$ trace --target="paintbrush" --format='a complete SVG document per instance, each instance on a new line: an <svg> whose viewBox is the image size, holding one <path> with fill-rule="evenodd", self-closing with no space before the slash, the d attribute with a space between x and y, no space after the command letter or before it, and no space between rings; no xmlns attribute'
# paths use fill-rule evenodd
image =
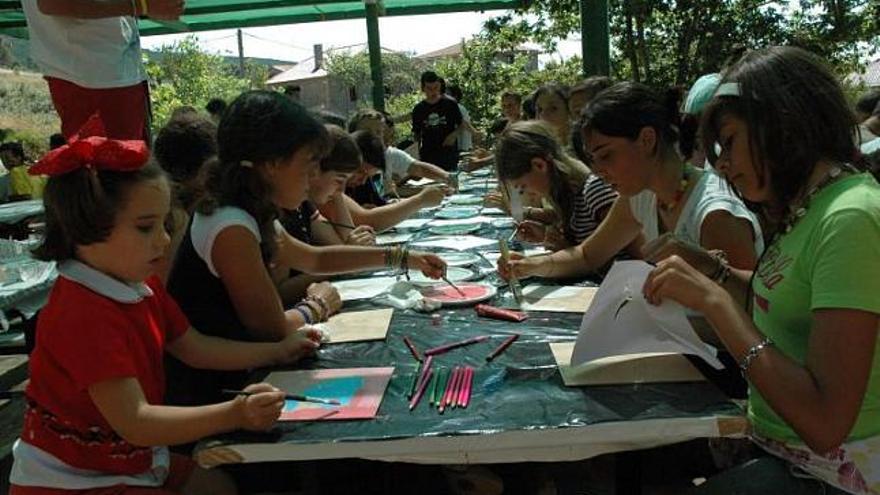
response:
<svg viewBox="0 0 880 495"><path fill-rule="evenodd" d="M522 289L516 277L511 271L508 283L510 289L516 302L521 305L522 303ZM506 240L504 239L499 239L499 245L502 258L504 262L510 261L510 255Z"/></svg>
<svg viewBox="0 0 880 495"><path fill-rule="evenodd" d="M451 281L449 279L445 271L441 277L441 279L457 291L462 297L466 297L466 294L457 286Z"/></svg>
<svg viewBox="0 0 880 495"><path fill-rule="evenodd" d="M301 402L309 402L330 405L341 405L340 401L333 399L327 399L311 397L297 394L285 394L284 399ZM254 395L254 392L251 392L240 390L225 389L221 391L226 394L242 395L249 396Z"/></svg>

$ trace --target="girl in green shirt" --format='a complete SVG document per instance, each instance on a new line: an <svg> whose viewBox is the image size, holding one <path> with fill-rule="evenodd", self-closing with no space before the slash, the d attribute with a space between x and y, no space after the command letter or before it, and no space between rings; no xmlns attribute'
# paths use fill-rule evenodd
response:
<svg viewBox="0 0 880 495"><path fill-rule="evenodd" d="M877 333L880 316L880 186L856 164L855 119L835 77L816 56L798 48L774 47L749 53L725 72L718 90L705 112L701 131L710 160L745 199L760 205L776 227L754 273L731 271L720 258L711 278L676 255L660 260L644 286L645 297L654 304L669 298L704 314L727 349L734 355L750 385L748 409L753 441L769 455L716 477L697 489L699 493L880 493L880 368Z"/></svg>

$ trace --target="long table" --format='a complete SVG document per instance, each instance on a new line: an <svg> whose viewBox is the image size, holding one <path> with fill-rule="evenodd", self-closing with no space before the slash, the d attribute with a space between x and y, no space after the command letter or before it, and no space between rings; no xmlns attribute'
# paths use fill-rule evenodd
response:
<svg viewBox="0 0 880 495"><path fill-rule="evenodd" d="M396 309L385 341L325 345L316 358L300 363L295 369L313 369L388 366L396 367L375 420L298 422L280 423L271 432L262 434L235 432L200 441L195 454L200 463L209 466L232 462L256 462L350 458L430 464L461 464L580 460L603 454L648 448L699 438L742 437L748 428L742 409L709 383L679 383L573 387L564 386L548 344L575 340L582 314L533 312L525 322L513 323L477 317L473 308L443 309L437 312L440 316ZM401 340L408 335L420 350L477 335L492 335L492 343L461 348L435 358L435 366L445 367L466 364L477 368L470 407L439 413L423 400L414 411L409 411L406 391L417 364ZM485 356L498 341L516 332L521 338L494 362L486 363ZM492 304L503 305L510 300L510 293L494 274L486 279L500 288ZM512 230L484 227L477 235L495 238L508 237ZM376 308L370 301L347 302L342 311Z"/></svg>

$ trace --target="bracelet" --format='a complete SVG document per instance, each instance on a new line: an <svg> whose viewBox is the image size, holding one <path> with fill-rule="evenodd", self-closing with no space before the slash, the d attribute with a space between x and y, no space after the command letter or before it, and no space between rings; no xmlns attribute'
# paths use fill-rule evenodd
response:
<svg viewBox="0 0 880 495"><path fill-rule="evenodd" d="M716 261L716 266L715 270L709 278L722 286L725 283L731 274L731 270L727 258L726 253L722 250L710 250L709 255Z"/></svg>
<svg viewBox="0 0 880 495"><path fill-rule="evenodd" d="M762 350L774 344L771 339L765 338L760 342L752 346L745 354L739 365L743 377L745 378L753 360L757 357Z"/></svg>
<svg viewBox="0 0 880 495"><path fill-rule="evenodd" d="M320 307L324 315L329 315L330 311L328 306L324 300L318 296L310 295L305 298L306 301L313 301L317 303Z"/></svg>
<svg viewBox="0 0 880 495"><path fill-rule="evenodd" d="M297 311L303 318L306 324L312 324L312 319L311 314L310 316L311 311L307 311L303 309L301 304L298 304L293 307L293 310Z"/></svg>
<svg viewBox="0 0 880 495"><path fill-rule="evenodd" d="M321 322L326 321L326 315L321 309L314 301L306 299L302 304L309 308L313 315L314 322Z"/></svg>

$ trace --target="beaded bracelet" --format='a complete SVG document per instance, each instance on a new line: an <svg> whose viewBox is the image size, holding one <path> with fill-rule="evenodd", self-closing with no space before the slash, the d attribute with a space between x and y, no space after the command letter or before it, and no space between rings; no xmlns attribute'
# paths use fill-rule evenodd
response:
<svg viewBox="0 0 880 495"><path fill-rule="evenodd" d="M305 298L305 301L313 301L317 303L320 307L324 315L330 315L330 310L326 302L321 297L314 295L310 295Z"/></svg>
<svg viewBox="0 0 880 495"><path fill-rule="evenodd" d="M746 377L749 368L752 362L759 354L762 350L774 344L771 339L765 338L760 342L750 347L744 356L739 365L743 377Z"/></svg>
<svg viewBox="0 0 880 495"><path fill-rule="evenodd" d="M302 304L298 304L293 307L293 310L297 311L303 318L303 319L306 324L312 324L313 322L311 315L311 311L307 311L302 308Z"/></svg>
<svg viewBox="0 0 880 495"><path fill-rule="evenodd" d="M313 314L313 318L316 323L326 321L328 315L324 312L320 306L314 301L306 299L301 303L308 307Z"/></svg>
<svg viewBox="0 0 880 495"><path fill-rule="evenodd" d="M723 285L727 280L731 274L731 270L725 252L721 250L713 250L708 253L716 262L716 269L710 277L711 279L720 285Z"/></svg>

